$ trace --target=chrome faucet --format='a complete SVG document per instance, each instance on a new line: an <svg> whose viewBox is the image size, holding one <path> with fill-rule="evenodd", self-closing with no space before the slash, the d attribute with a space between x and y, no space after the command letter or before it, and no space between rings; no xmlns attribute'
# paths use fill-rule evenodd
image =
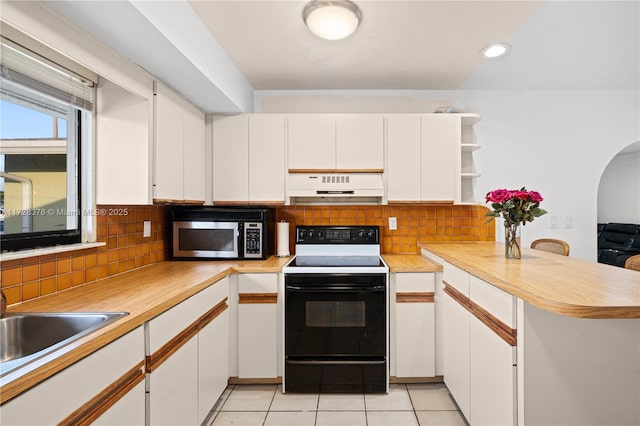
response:
<svg viewBox="0 0 640 426"><path fill-rule="evenodd" d="M1 295L0 308L0 318L4 317L7 307L7 302L5 294L0 290Z"/></svg>

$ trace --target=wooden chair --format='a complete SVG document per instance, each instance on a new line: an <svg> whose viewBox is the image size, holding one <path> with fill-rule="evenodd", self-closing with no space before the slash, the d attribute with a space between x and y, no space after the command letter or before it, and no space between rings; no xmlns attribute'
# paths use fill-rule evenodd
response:
<svg viewBox="0 0 640 426"><path fill-rule="evenodd" d="M561 240L555 239L539 239L532 242L530 247L533 249L541 250L567 256L569 255L570 249L569 244Z"/></svg>
<svg viewBox="0 0 640 426"><path fill-rule="evenodd" d="M629 257L625 262L625 265L624 265L626 269L630 269L638 271L640 271L640 254Z"/></svg>

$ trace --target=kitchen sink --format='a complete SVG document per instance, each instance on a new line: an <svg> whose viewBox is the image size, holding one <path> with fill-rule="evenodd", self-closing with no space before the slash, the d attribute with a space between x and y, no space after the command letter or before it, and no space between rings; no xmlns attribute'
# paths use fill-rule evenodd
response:
<svg viewBox="0 0 640 426"><path fill-rule="evenodd" d="M24 365L53 352L85 335L99 329L129 314L125 312L111 312L107 313L93 312L88 313L6 313L4 317L0 318L0 377Z"/></svg>

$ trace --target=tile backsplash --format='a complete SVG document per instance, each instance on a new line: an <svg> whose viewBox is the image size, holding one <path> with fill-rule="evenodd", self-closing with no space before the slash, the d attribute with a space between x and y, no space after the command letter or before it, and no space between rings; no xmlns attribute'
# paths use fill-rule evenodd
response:
<svg viewBox="0 0 640 426"><path fill-rule="evenodd" d="M31 257L1 262L1 287L7 298L8 304L14 304L88 283L146 265L162 261L166 258L166 242L167 238L165 230L166 216L168 209L164 206L105 205L97 207L97 240L107 245L99 247ZM143 221L151 221L151 237L143 237Z"/></svg>
<svg viewBox="0 0 640 426"><path fill-rule="evenodd" d="M1 285L10 305L40 297L99 280L106 277L165 260L167 256L168 236L166 230L169 207L161 206L104 205L97 207L97 211L104 212L97 217L97 240L106 244L100 247L25 258L1 262ZM486 224L485 214L488 210L482 206L471 206L392 205L388 206L285 206L277 208L276 216L278 221L283 220L290 222L290 249L293 254L295 225L377 225L381 227L381 249L383 253L410 254L419 253L417 245L418 241L495 241L495 227L493 223ZM143 237L143 222L151 220L151 237ZM397 217L397 230L389 230L388 217Z"/></svg>
<svg viewBox="0 0 640 426"><path fill-rule="evenodd" d="M485 213L489 210L483 206L469 205L446 205L442 206L422 205L389 205L387 206L291 206L278 208L277 221L284 220L290 222L290 251L294 253L295 237L295 225L376 225L381 227L381 253L398 254L413 254L419 252L417 242L454 241L495 241L495 226L493 222L486 224ZM389 217L397 217L397 230L389 230Z"/></svg>

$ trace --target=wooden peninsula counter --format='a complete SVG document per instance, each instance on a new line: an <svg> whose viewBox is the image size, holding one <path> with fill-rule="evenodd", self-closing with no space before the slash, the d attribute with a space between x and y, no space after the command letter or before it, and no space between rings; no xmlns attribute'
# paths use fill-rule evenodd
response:
<svg viewBox="0 0 640 426"><path fill-rule="evenodd" d="M467 243L419 243L423 255L443 266L441 299L443 344L444 381L470 424L571 425L640 425L640 272L535 250L523 249L522 259L505 259L503 243L471 242Z"/></svg>

